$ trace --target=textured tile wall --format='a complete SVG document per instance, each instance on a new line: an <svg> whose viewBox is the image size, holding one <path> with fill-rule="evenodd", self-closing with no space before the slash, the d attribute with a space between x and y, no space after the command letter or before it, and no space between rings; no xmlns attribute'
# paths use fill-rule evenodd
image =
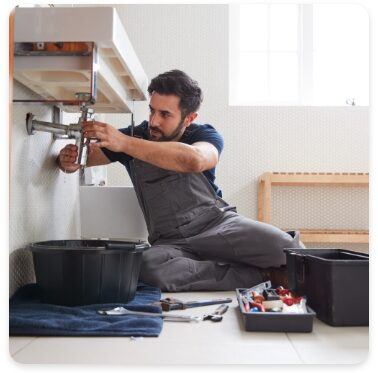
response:
<svg viewBox="0 0 378 373"><path fill-rule="evenodd" d="M150 79L161 72L174 68L182 69L199 81L205 95L199 118L199 123L210 123L218 129L225 139L225 147L217 171L217 180L223 191L226 200L238 206L239 212L253 219L257 218L257 182L259 175L266 171L307 172L369 172L369 113L367 107L228 107L228 10L226 5L117 5L117 10L140 60ZM368 229L368 190L361 188L274 188L272 223L280 227L345 228ZM130 181L123 167L117 163L108 168L108 185L130 185ZM130 115L103 115L101 119L120 128L130 124ZM135 116L137 124L147 118L147 103L135 103Z"/></svg>
<svg viewBox="0 0 378 373"><path fill-rule="evenodd" d="M55 165L56 156L64 145L73 140L62 140L52 141L52 134L39 132L32 136L27 135L25 123L26 112L32 112L39 120L52 121L52 111L48 105L19 103L13 105L13 120L11 128L10 147L10 228L9 236L10 242L10 295L22 284L34 282L34 272L30 253L25 250L25 246L29 243L39 241L59 239L80 238L80 230L78 188L78 174L66 175L59 171ZM15 82L14 91L14 97L21 98L33 98L33 94L26 88Z"/></svg>

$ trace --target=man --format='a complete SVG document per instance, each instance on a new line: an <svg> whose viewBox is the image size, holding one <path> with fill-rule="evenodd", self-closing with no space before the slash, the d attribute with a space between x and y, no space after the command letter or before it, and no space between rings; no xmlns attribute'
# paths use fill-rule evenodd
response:
<svg viewBox="0 0 378 373"><path fill-rule="evenodd" d="M103 165L119 160L126 168L132 181L147 224L151 248L144 253L140 277L142 282L159 287L164 291L233 290L238 287L249 287L269 279L278 285L285 284L285 262L284 248L299 247L299 233L290 234L270 225L254 221L237 214L221 197L221 192L215 183L215 170L223 145L223 139L211 125L194 124L203 95L197 83L182 71L174 70L159 75L152 80L148 88L150 96L150 111L149 122L145 121L134 129L134 137L130 136L130 127L118 130L108 124L97 122L87 122L83 124L84 137L95 138L99 141L91 145L87 166ZM58 165L64 172L75 172L80 166L76 164L77 148L73 145L67 145L59 154Z"/></svg>

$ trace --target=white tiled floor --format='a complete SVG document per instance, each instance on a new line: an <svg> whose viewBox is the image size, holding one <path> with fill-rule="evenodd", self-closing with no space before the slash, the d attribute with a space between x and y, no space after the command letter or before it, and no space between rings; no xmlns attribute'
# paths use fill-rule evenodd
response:
<svg viewBox="0 0 378 373"><path fill-rule="evenodd" d="M331 327L316 319L312 333L261 333L244 331L241 317L234 292L198 292L194 293L185 293L163 294L163 297L170 296L184 300L195 300L228 297L234 298L221 324L208 321L197 323L183 323L165 322L160 336L156 338L101 337L10 337L10 353L15 361L22 363L94 363L117 364L164 364L257 364L272 363L272 355L276 364L299 364L303 363L318 364L350 364L362 362L367 356L369 348L369 335L367 327ZM217 306L208 306L184 311L174 311L180 314L202 315L214 310Z"/></svg>

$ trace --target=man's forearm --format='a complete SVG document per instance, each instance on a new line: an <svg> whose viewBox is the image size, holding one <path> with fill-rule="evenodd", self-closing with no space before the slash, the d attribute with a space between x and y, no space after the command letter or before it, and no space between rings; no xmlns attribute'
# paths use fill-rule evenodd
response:
<svg viewBox="0 0 378 373"><path fill-rule="evenodd" d="M110 163L110 161L105 155L100 148L92 147L88 153L86 167L90 167L94 166L105 165Z"/></svg>
<svg viewBox="0 0 378 373"><path fill-rule="evenodd" d="M202 157L199 151L194 147L190 145L178 142L156 142L125 136L124 140L123 151L133 157L154 165L161 168L179 172L200 172L201 170Z"/></svg>
<svg viewBox="0 0 378 373"><path fill-rule="evenodd" d="M201 172L216 165L218 158L217 150L214 146L205 142L201 142L191 145L173 141L164 142L152 141L136 138L126 135L115 128L105 123L97 122L84 122L83 127L83 133L85 138L96 138L99 140L90 146L94 148L101 148L105 147L110 151L128 154L132 157L149 163L164 169L180 172ZM91 159L90 166L94 164Z"/></svg>

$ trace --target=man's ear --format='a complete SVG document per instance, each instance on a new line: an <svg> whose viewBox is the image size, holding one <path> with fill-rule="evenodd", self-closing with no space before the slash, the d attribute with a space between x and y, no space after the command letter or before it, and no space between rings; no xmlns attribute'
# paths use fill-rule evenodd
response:
<svg viewBox="0 0 378 373"><path fill-rule="evenodd" d="M186 117L184 121L185 125L185 127L187 127L197 118L198 114L195 112L191 112L193 113L189 113Z"/></svg>

